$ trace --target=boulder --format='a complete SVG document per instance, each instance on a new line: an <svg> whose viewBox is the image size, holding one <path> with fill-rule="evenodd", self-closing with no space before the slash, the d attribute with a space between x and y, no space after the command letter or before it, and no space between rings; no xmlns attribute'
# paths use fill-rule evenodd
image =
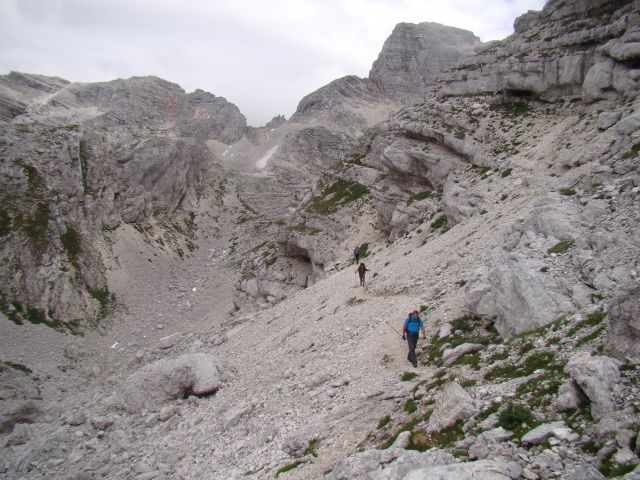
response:
<svg viewBox="0 0 640 480"><path fill-rule="evenodd" d="M636 287L620 293L612 300L608 314L609 322L609 327L607 331L605 348L607 353L618 359L623 360L630 358L636 361L640 360L640 287Z"/></svg>
<svg viewBox="0 0 640 480"><path fill-rule="evenodd" d="M568 474L567 480L605 480L606 477L598 470L594 466L590 464L580 464L574 467Z"/></svg>
<svg viewBox="0 0 640 480"><path fill-rule="evenodd" d="M465 343L450 349L443 350L442 360L444 365L448 366L452 364L459 358L464 355L468 353L475 352L482 349L484 345L478 344Z"/></svg>
<svg viewBox="0 0 640 480"><path fill-rule="evenodd" d="M439 431L454 426L458 421L467 419L479 412L475 406L471 397L461 386L454 382L451 382L444 386L440 392L436 395L434 409L428 421L428 431Z"/></svg>
<svg viewBox="0 0 640 480"><path fill-rule="evenodd" d="M462 181L461 181L453 174L448 177L444 187L442 205L443 210L447 217L451 225L455 225L479 212L488 210L488 205L485 199L480 195L470 191Z"/></svg>
<svg viewBox="0 0 640 480"><path fill-rule="evenodd" d="M465 291L467 308L474 314L493 320L498 331L503 338L510 338L518 334L546 325L575 310L568 287L558 280L540 271L546 265L542 261L525 257L522 253L507 253L503 251L494 253L488 261L488 265L481 267L467 285Z"/></svg>
<svg viewBox="0 0 640 480"><path fill-rule="evenodd" d="M568 373L589 399L591 403L591 412L594 419L599 420L603 418L614 410L614 403L611 395L613 386L620 380L620 375L618 367L612 358L604 356L592 356L587 352L579 352L572 357L566 365L564 371Z"/></svg>
<svg viewBox="0 0 640 480"><path fill-rule="evenodd" d="M495 457L496 450L495 448L498 443L504 442L514 435L512 432L508 431L501 427L499 427L484 432L479 435L472 446L469 449L469 457L475 459L483 459Z"/></svg>
<svg viewBox="0 0 640 480"><path fill-rule="evenodd" d="M526 444L533 445L537 445L545 441L548 437L553 436L561 438L566 438L570 435L571 431L562 420L557 422L554 422L540 425L529 431L521 438L521 441Z"/></svg>
<svg viewBox="0 0 640 480"><path fill-rule="evenodd" d="M564 383L559 387L555 405L556 409L561 412L565 412L575 410L579 408L589 400L587 398L574 380L570 379Z"/></svg>
<svg viewBox="0 0 640 480"><path fill-rule="evenodd" d="M143 367L131 375L123 384L121 390L117 395L117 402L122 408L131 413L139 412L144 408L151 410L157 409L167 402L192 394L201 396L215 393L221 386L220 375L223 369L217 359L213 355L202 353L188 353L175 358L165 358Z"/></svg>

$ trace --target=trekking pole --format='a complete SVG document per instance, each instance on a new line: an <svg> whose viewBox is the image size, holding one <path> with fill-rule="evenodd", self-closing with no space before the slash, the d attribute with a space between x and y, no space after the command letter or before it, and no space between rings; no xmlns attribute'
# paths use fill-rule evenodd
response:
<svg viewBox="0 0 640 480"><path fill-rule="evenodd" d="M399 333L401 332L399 332L392 326L386 322L384 323L391 328L393 330L401 337L402 337L402 334Z"/></svg>

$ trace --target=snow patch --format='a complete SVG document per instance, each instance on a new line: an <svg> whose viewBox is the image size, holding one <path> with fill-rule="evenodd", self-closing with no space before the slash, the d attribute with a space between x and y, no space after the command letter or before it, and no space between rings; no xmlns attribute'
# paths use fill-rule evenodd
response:
<svg viewBox="0 0 640 480"><path fill-rule="evenodd" d="M262 169L266 167L267 162L272 155L274 154L277 149L279 145L277 145L267 151L267 153L256 162L256 167Z"/></svg>

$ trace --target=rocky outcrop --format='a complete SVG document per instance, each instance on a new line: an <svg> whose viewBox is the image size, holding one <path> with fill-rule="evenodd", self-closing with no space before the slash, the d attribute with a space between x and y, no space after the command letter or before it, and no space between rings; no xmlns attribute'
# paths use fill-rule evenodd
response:
<svg viewBox="0 0 640 480"><path fill-rule="evenodd" d="M377 59L374 63L369 74L369 79L386 95L406 103L417 100L434 81L437 75L449 69L459 61L472 55L475 48L481 45L480 41L472 32L435 23L426 22L418 24L399 23L385 42Z"/></svg>
<svg viewBox="0 0 640 480"><path fill-rule="evenodd" d="M0 215L2 219L2 256L22 259L0 267L2 312L17 323L24 319L64 329L103 314L110 299L101 256L94 246L106 231L116 228L121 222L148 223L154 215L171 215L179 209L194 209L206 184L220 179L221 168L204 142L210 139L232 143L243 133L246 123L237 108L224 99L199 90L187 95L179 86L154 77L143 77L92 84L70 83L59 79L13 73L0 78L0 98L24 102L20 114L5 118L1 130L0 158L4 187L0 195Z"/></svg>
<svg viewBox="0 0 640 480"><path fill-rule="evenodd" d="M516 34L499 43L488 44L479 49L477 55L447 75L440 95L494 94L498 92L508 98L556 101L570 96L592 102L629 97L638 88L636 76L633 72L639 53L637 46L637 31L640 20L637 14L637 1L585 0L567 3L560 0L549 1L540 12L530 12L515 20Z"/></svg>

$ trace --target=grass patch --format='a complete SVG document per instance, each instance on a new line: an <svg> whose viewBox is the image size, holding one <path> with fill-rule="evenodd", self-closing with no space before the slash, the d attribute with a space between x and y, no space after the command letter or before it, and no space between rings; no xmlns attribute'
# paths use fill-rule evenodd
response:
<svg viewBox="0 0 640 480"><path fill-rule="evenodd" d="M407 199L406 204L409 205L415 201L419 201L423 200L432 196L432 192L430 191L424 191L417 193L413 194Z"/></svg>
<svg viewBox="0 0 640 480"><path fill-rule="evenodd" d="M378 423L377 428L379 430L383 428L388 424L390 423L391 417L388 415L387 415L381 419Z"/></svg>
<svg viewBox="0 0 640 480"><path fill-rule="evenodd" d="M462 279L456 282L455 281L456 285L457 285L461 288L465 286L467 282L465 279Z"/></svg>
<svg viewBox="0 0 640 480"><path fill-rule="evenodd" d="M413 372L405 372L400 376L401 381L410 381L418 377L418 374L417 374Z"/></svg>
<svg viewBox="0 0 640 480"><path fill-rule="evenodd" d="M448 222L446 215L442 214L435 220L430 225L432 230L435 230L446 227Z"/></svg>
<svg viewBox="0 0 640 480"><path fill-rule="evenodd" d="M414 413L417 411L417 407L416 402L412 399L408 399L405 403L404 408L405 412L409 413L410 414Z"/></svg>
<svg viewBox="0 0 640 480"><path fill-rule="evenodd" d="M364 243L360 245L360 257L361 259L366 258L369 254L370 252L368 251L369 245L369 243Z"/></svg>
<svg viewBox="0 0 640 480"><path fill-rule="evenodd" d="M503 179L504 178L510 176L512 172L512 168L508 168L504 170L501 175Z"/></svg>
<svg viewBox="0 0 640 480"><path fill-rule="evenodd" d="M116 305L116 297L114 293L110 293L107 288L103 289L93 289L87 288L88 293L99 303L99 307L97 316L97 320L101 320L109 316L111 312L112 312Z"/></svg>
<svg viewBox="0 0 640 480"><path fill-rule="evenodd" d="M559 191L560 194L566 196L575 196L577 192L576 191L574 188L561 188Z"/></svg>
<svg viewBox="0 0 640 480"><path fill-rule="evenodd" d="M555 361L555 353L550 351L540 351L532 354L523 359L520 365L509 363L498 365L488 372L485 376L485 380L505 379L509 379L528 376L540 369L544 369L555 370L561 368Z"/></svg>
<svg viewBox="0 0 640 480"><path fill-rule="evenodd" d="M317 457L317 449L319 441L317 439L314 439L310 440L307 447L302 454L306 455L310 455L314 457Z"/></svg>
<svg viewBox="0 0 640 480"><path fill-rule="evenodd" d="M34 372L29 368L24 365L18 363L10 362L4 362L7 366L15 370L30 376Z"/></svg>
<svg viewBox="0 0 640 480"><path fill-rule="evenodd" d="M602 326L592 332L592 333L582 337L577 341L576 346L581 346L586 344L594 340L600 336L605 329L605 328L606 327Z"/></svg>
<svg viewBox="0 0 640 480"><path fill-rule="evenodd" d="M586 328L593 327L600 324L606 317L607 313L603 311L597 311L587 316L587 318L577 323L567 332L567 336L572 336L576 334L580 330Z"/></svg>
<svg viewBox="0 0 640 480"><path fill-rule="evenodd" d="M450 322L452 326L453 331L461 331L464 333L470 333L474 330L474 326L470 323L474 318L473 314L468 313L463 316L457 318Z"/></svg>
<svg viewBox="0 0 640 480"><path fill-rule="evenodd" d="M48 242L48 238L50 211L48 203L39 202L32 217L29 217L24 221L23 230L27 238L29 244L32 250L36 254L42 254L46 249Z"/></svg>
<svg viewBox="0 0 640 480"><path fill-rule="evenodd" d="M547 250L548 255L549 254L563 254L567 252L574 245L574 241L572 240L565 240L559 242L555 245Z"/></svg>
<svg viewBox="0 0 640 480"><path fill-rule="evenodd" d="M277 477L282 474L294 469L303 463L300 461L295 461L278 469L276 472L275 476Z"/></svg>
<svg viewBox="0 0 640 480"><path fill-rule="evenodd" d="M494 111L500 112L506 115L511 116L515 116L526 115L530 113L532 109L528 103L524 102L505 102L492 105L491 108Z"/></svg>
<svg viewBox="0 0 640 480"><path fill-rule="evenodd" d="M480 369L479 368L480 356L480 352L473 352L475 353L470 353L463 355L456 360L452 365L467 365L471 367L476 370Z"/></svg>
<svg viewBox="0 0 640 480"><path fill-rule="evenodd" d="M320 214L329 214L334 212L340 207L356 200L369 193L369 188L356 182L350 182L338 180L324 190L320 196L313 197L307 207L308 210Z"/></svg>

